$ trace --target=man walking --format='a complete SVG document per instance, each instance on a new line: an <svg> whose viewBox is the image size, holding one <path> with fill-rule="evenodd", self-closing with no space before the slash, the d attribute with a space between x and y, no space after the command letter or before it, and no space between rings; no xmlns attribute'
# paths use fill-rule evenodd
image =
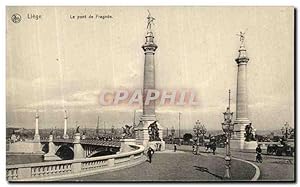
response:
<svg viewBox="0 0 300 187"><path fill-rule="evenodd" d="M256 162L261 163L262 163L262 151L260 147L260 145L258 145L256 149Z"/></svg>
<svg viewBox="0 0 300 187"><path fill-rule="evenodd" d="M150 146L147 152L148 157L149 159L149 163L153 162L152 161L152 157L154 153L154 151Z"/></svg>

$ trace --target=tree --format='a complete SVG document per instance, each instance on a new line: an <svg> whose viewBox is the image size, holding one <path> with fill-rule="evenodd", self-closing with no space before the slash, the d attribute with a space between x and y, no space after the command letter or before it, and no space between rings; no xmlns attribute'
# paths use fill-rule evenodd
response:
<svg viewBox="0 0 300 187"><path fill-rule="evenodd" d="M192 134L188 133L185 133L183 137L183 138L185 142L189 142L193 137Z"/></svg>

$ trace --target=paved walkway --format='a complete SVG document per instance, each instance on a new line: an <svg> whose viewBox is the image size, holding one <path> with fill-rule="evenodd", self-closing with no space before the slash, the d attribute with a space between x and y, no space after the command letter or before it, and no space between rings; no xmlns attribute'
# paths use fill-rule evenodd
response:
<svg viewBox="0 0 300 187"><path fill-rule="evenodd" d="M253 152L246 152L236 151L232 150L231 153L233 157L240 158L251 162L255 164L260 168L261 174L259 180L278 181L293 181L294 179L294 157L282 156L263 155L263 163L257 163L255 160L256 154ZM192 151L192 147L183 145L182 146L178 146L178 150L180 150L190 152ZM225 155L224 151L225 152L224 148L217 148L216 153L218 155ZM205 153L205 150L202 146L200 149L202 155L212 155L212 153ZM172 145L170 145L166 146L170 149L172 148Z"/></svg>
<svg viewBox="0 0 300 187"><path fill-rule="evenodd" d="M189 152L178 151L174 153L173 151L167 150L166 152L154 154L152 163L146 162L136 166L121 170L73 179L69 179L68 181L139 181L209 181L221 181L224 174L224 160L221 158L213 156L201 155L194 155ZM238 161L233 161L232 166L232 173L234 180L249 180L253 177L255 173L255 169L248 164ZM245 171L247 172L240 172Z"/></svg>

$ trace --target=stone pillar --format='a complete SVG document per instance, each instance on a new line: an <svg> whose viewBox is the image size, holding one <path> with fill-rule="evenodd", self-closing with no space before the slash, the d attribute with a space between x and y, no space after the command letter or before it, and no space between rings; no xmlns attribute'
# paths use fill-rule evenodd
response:
<svg viewBox="0 0 300 187"><path fill-rule="evenodd" d="M244 140L245 126L249 124L250 124L250 120L248 118L248 108L247 79L247 64L249 60L249 59L246 54L246 50L243 44L240 48L239 51L239 55L236 61L238 65L237 79L237 83L236 104L236 112L235 129L235 133L234 138L236 139L240 139Z"/></svg>
<svg viewBox="0 0 300 187"><path fill-rule="evenodd" d="M80 138L81 140L80 133L76 133L74 136L74 143L73 141L74 147L74 159L79 159L84 158L84 150L81 144L80 143Z"/></svg>
<svg viewBox="0 0 300 187"><path fill-rule="evenodd" d="M69 139L69 137L67 133L67 123L68 115L67 117L67 112L65 109L64 123L64 131L63 138L65 139Z"/></svg>
<svg viewBox="0 0 300 187"><path fill-rule="evenodd" d="M48 153L44 155L44 160L47 161L57 161L62 160L61 158L56 155L56 147L54 143L53 142L53 135L51 135L53 134L49 135L48 151Z"/></svg>
<svg viewBox="0 0 300 187"><path fill-rule="evenodd" d="M143 112L140 123L138 125L135 130L136 131L136 135L137 143L146 146L148 145L149 139L148 129L149 125L155 121L156 121L155 110L155 101L150 101L150 103L149 104L145 104L146 95L149 89L150 90L154 90L155 88L155 69L154 58L155 52L158 47L154 42L154 37L152 31L148 30L146 37L146 41L142 48L144 51L145 56L144 65L144 69L143 90Z"/></svg>
<svg viewBox="0 0 300 187"><path fill-rule="evenodd" d="M236 119L234 123L234 132L232 137L231 146L232 148L237 149L244 149L249 146L244 147L247 142L245 142L245 127L251 123L249 119L248 118L248 105L247 74L247 66L249 59L246 53L246 49L244 45L244 44L243 40L239 50L239 56L234 60L236 61L238 66L237 79L237 83L236 104Z"/></svg>
<svg viewBox="0 0 300 187"><path fill-rule="evenodd" d="M38 110L36 111L35 120L35 133L34 138L32 144L33 142L33 152L37 153L41 153L42 151L42 147L40 142L39 127L39 117Z"/></svg>
<svg viewBox="0 0 300 187"><path fill-rule="evenodd" d="M157 121L155 113L155 101L150 101L150 103L145 103L146 97L150 93L155 90L155 63L154 58L155 52L158 47L154 42L154 37L153 33L151 29L151 20L154 20L149 13L148 20L147 33L145 37L146 40L144 45L142 47L143 50L145 55L144 66L143 92L143 113L140 122L136 128L135 127L137 144L140 144L145 146L146 147L150 146L149 145L149 137L148 128L150 124L156 121ZM161 131L159 134L161 140L161 144L163 144L163 137L162 132L163 128L157 123L158 126Z"/></svg>
<svg viewBox="0 0 300 187"><path fill-rule="evenodd" d="M39 118L38 109L35 116L35 129L34 142L38 142L39 143L40 142L39 127Z"/></svg>
<svg viewBox="0 0 300 187"><path fill-rule="evenodd" d="M144 66L144 70L143 91L143 111L142 120L145 121L154 121L156 120L155 111L155 101L150 101L150 103L149 104L145 104L145 97L149 89L150 90L154 90L155 88L155 67L154 58L155 52L158 46L154 43L154 39L153 32L149 31L146 36L146 42L142 47L144 51L145 57Z"/></svg>

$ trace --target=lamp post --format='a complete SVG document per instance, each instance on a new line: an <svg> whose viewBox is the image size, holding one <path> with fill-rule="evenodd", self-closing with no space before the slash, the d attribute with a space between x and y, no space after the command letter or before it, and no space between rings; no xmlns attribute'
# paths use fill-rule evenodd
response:
<svg viewBox="0 0 300 187"><path fill-rule="evenodd" d="M180 126L181 114L183 113L179 112L178 119L178 124L179 130L178 128L179 141L181 137L180 130Z"/></svg>
<svg viewBox="0 0 300 187"><path fill-rule="evenodd" d="M196 124L193 129L195 135L197 139L195 140L197 141L196 146L196 155L198 153L198 149L200 144L200 140L201 128L200 126L201 124L199 120L198 120L194 123Z"/></svg>
<svg viewBox="0 0 300 187"><path fill-rule="evenodd" d="M225 171L224 178L228 180L231 179L231 170L230 172L231 166L231 160L230 145L230 141L231 135L234 129L234 125L232 122L233 114L234 113L230 111L230 89L229 92L229 105L226 110L227 111L223 113L224 117L224 121L222 124L222 130L224 131L226 138L226 148L225 146L226 151L226 155L224 159L225 159Z"/></svg>
<svg viewBox="0 0 300 187"><path fill-rule="evenodd" d="M287 140L289 135L291 134L292 130L292 129L287 122L286 122L282 128L282 130L281 128L282 133L286 139Z"/></svg>
<svg viewBox="0 0 300 187"><path fill-rule="evenodd" d="M196 131L198 134L199 132L198 137L201 133L202 137L202 141L203 141L202 145L204 145L204 137L207 132L207 130L204 124L200 124L202 123L198 120L197 119L196 124L194 127L194 131L196 135ZM199 144L199 137L197 141L198 141Z"/></svg>
<svg viewBox="0 0 300 187"><path fill-rule="evenodd" d="M133 122L133 126L135 129L136 125L135 123L136 115L136 110L134 110Z"/></svg>
<svg viewBox="0 0 300 187"><path fill-rule="evenodd" d="M173 126L171 130L172 144L174 144L175 130Z"/></svg>

